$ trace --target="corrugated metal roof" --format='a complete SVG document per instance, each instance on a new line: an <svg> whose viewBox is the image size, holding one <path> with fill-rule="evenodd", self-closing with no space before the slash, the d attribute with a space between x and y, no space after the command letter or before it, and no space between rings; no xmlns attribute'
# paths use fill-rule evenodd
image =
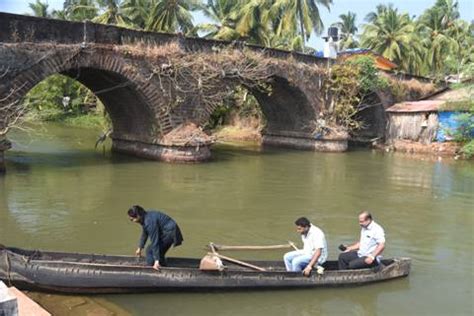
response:
<svg viewBox="0 0 474 316"><path fill-rule="evenodd" d="M350 58L357 55L370 55L374 56L376 67L380 69L387 70L391 70L398 67L397 64L394 63L388 59L377 53L369 49L357 48L353 48L355 49L349 49L342 51L338 52L338 58Z"/></svg>
<svg viewBox="0 0 474 316"><path fill-rule="evenodd" d="M439 100L424 100L420 101L411 101L399 103L396 104L387 109L386 112L410 112L414 113L417 112L437 112L440 106L442 105L447 101Z"/></svg>
<svg viewBox="0 0 474 316"><path fill-rule="evenodd" d="M357 54L369 52L373 52L369 49L361 48L351 48L353 49L348 49L338 52L338 54Z"/></svg>

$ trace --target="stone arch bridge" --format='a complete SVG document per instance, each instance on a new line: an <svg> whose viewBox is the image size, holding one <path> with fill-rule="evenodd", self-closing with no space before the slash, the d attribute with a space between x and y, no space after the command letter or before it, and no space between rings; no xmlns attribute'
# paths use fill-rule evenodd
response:
<svg viewBox="0 0 474 316"><path fill-rule="evenodd" d="M111 119L113 127L112 139L113 150L149 158L168 161L200 161L210 158L210 140L200 140L199 128L209 120L215 106L191 95L180 96L169 77L155 76L157 64L160 72L167 66L166 59L160 63L159 50L172 48L173 58L185 58L197 53L203 55L218 55L223 47L235 52L249 51L271 60L267 66L272 69L270 82L272 93L264 93L255 85L240 78L239 84L245 85L258 101L267 122L263 137L264 143L305 149L327 151L344 151L347 147L347 137L326 139L313 137L314 124L325 101L321 88L323 73L317 70L329 66L329 60L307 55L243 44L230 43L197 38L186 38L178 35L146 32L87 22L72 22L0 13L0 106L5 107L18 103L30 89L49 76L58 73L74 78L94 92L103 103ZM222 75L222 88L228 86L232 76ZM159 55L144 54L140 50L149 50L151 46ZM8 123L6 117L0 117L0 126ZM182 139L171 136L179 134L181 128ZM288 63L293 65L289 72ZM216 94L220 87L214 87Z"/></svg>

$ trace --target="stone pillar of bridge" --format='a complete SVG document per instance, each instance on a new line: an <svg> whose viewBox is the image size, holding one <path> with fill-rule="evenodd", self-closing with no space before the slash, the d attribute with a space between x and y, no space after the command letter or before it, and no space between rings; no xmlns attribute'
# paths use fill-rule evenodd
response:
<svg viewBox="0 0 474 316"><path fill-rule="evenodd" d="M0 139L0 174L4 173L6 171L5 164L5 151L11 148L11 143L6 139Z"/></svg>
<svg viewBox="0 0 474 316"><path fill-rule="evenodd" d="M264 133L262 141L264 145L278 147L282 147L305 150L324 152L343 152L348 150L348 136L346 135L325 137L318 134L312 134L296 132L281 131L277 133Z"/></svg>
<svg viewBox="0 0 474 316"><path fill-rule="evenodd" d="M118 137L112 136L112 149L113 151L137 156L150 159L169 162L190 163L208 161L211 157L211 153L210 146L214 143L214 139L203 132L198 126L193 123L183 123L175 128L155 142L142 142L126 140Z"/></svg>

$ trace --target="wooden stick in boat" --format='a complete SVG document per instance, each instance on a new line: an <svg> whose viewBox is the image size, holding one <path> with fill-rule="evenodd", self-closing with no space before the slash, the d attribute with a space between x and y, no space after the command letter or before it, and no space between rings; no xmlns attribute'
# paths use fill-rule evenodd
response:
<svg viewBox="0 0 474 316"><path fill-rule="evenodd" d="M284 249L293 248L297 250L293 243L283 244L279 245L259 246L238 246L220 245L212 243L210 243L210 247L212 251L212 248L216 249L220 251L231 250L265 250Z"/></svg>
<svg viewBox="0 0 474 316"><path fill-rule="evenodd" d="M217 253L210 253L208 254L213 255L218 257L221 259L228 261L247 267L260 271L264 272L267 270L249 263L245 262L232 258L222 255L216 252Z"/></svg>
<svg viewBox="0 0 474 316"><path fill-rule="evenodd" d="M288 241L289 245L295 250L299 250L292 241Z"/></svg>
<svg viewBox="0 0 474 316"><path fill-rule="evenodd" d="M209 245L210 248L213 254L216 254L217 253L216 248L214 243L210 242Z"/></svg>

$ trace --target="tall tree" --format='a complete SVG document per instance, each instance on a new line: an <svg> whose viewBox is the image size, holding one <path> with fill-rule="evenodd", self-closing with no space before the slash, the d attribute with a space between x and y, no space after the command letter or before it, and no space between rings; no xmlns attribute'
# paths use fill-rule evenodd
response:
<svg viewBox="0 0 474 316"><path fill-rule="evenodd" d="M370 14L370 18L366 19L373 22L363 25L364 30L361 39L362 46L371 49L396 63L404 70L414 73L420 73L421 69L421 59L422 49L419 38L417 36L415 23L406 13L401 14L391 6L379 6L375 14Z"/></svg>
<svg viewBox="0 0 474 316"><path fill-rule="evenodd" d="M236 31L240 34L243 39L252 43L264 45L269 41L271 31L269 25L270 11L269 11L274 0L252 0L248 1L241 1L241 7L237 14L237 18Z"/></svg>
<svg viewBox="0 0 474 316"><path fill-rule="evenodd" d="M98 12L99 8L96 5L95 0L65 0L63 6L63 10L54 10L52 15L57 18L72 21L80 21L91 20L97 17Z"/></svg>
<svg viewBox="0 0 474 316"><path fill-rule="evenodd" d="M459 19L460 17L459 7L458 2L457 0L437 0L434 6L434 7L442 12L441 19L441 24L442 24L444 28L448 28L452 26L455 20Z"/></svg>
<svg viewBox="0 0 474 316"><path fill-rule="evenodd" d="M150 23L151 19L152 8L155 6L158 0L124 0L121 5L121 9L124 15L127 16L129 25L130 27L138 29L145 29L148 23Z"/></svg>
<svg viewBox="0 0 474 316"><path fill-rule="evenodd" d="M201 2L197 0L160 0L155 2L151 10L150 18L147 23L146 29L152 31L170 32L173 33L179 31L189 35L195 35L196 31L193 24L193 19L191 11L196 10L201 8Z"/></svg>
<svg viewBox="0 0 474 316"><path fill-rule="evenodd" d="M47 2L43 2L39 0L35 0L37 1L34 3L29 3L29 8L33 11L33 15L39 17L49 17L51 16L49 12L48 13L48 8L49 6Z"/></svg>
<svg viewBox="0 0 474 316"><path fill-rule="evenodd" d="M461 40L460 35L466 32L462 30L459 32L460 23L456 23L460 17L457 1L449 0L437 0L434 6L426 10L419 19L419 30L425 50L425 64L431 74L441 76L449 71L448 68L447 59L460 53L461 47L460 43L455 39Z"/></svg>
<svg viewBox="0 0 474 316"><path fill-rule="evenodd" d="M281 24L277 29L277 35L281 35L282 32L290 31L291 32L298 28L299 28L300 35L305 43L308 39L313 31L317 34L321 34L323 30L324 26L320 16L320 11L318 5L319 4L325 7L329 10L333 0L275 0L273 12L274 11L280 12L282 15L279 20Z"/></svg>
<svg viewBox="0 0 474 316"><path fill-rule="evenodd" d="M121 0L96 0L100 8L103 12L92 21L103 24L109 24L122 26L126 26L128 23L128 19L123 13L121 9Z"/></svg>
<svg viewBox="0 0 474 316"><path fill-rule="evenodd" d="M333 24L333 26L337 27L340 31L341 40L340 45L341 49L353 48L358 47L359 44L355 38L356 33L358 29L356 25L356 14L350 11L346 14L339 15L340 21Z"/></svg>
<svg viewBox="0 0 474 316"><path fill-rule="evenodd" d="M200 30L207 32L204 37L225 40L235 40L240 38L240 34L236 30L236 24L237 14L240 7L240 1L232 0L208 0L206 5L202 8L204 15L212 21L212 23L205 23L198 26Z"/></svg>
<svg viewBox="0 0 474 316"><path fill-rule="evenodd" d="M392 3L387 4L389 5L381 4L380 4L376 6L376 10L368 13L365 18L365 21L369 23L374 23L380 16L384 14L388 11L391 10L395 10Z"/></svg>

